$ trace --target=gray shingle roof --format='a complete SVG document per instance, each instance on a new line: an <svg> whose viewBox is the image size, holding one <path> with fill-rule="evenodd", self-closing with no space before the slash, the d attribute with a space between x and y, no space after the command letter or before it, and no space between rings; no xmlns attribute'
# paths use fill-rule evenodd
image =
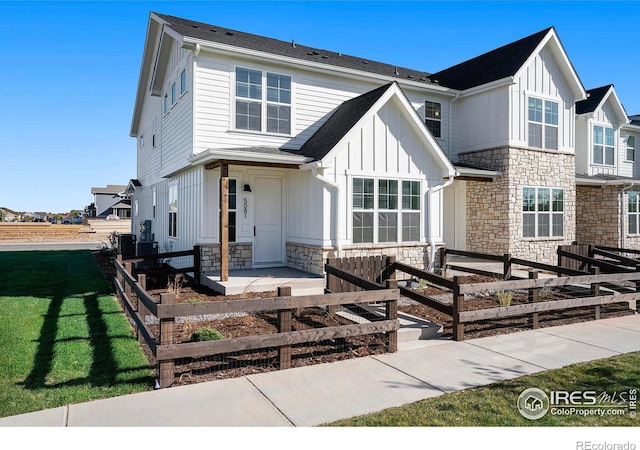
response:
<svg viewBox="0 0 640 450"><path fill-rule="evenodd" d="M636 125L640 125L640 114L636 115L629 116L629 117L631 124Z"/></svg>
<svg viewBox="0 0 640 450"><path fill-rule="evenodd" d="M168 23L170 28L180 35L217 43L229 45L297 59L346 68L353 69L396 78L420 82L427 84L431 83L428 77L428 73L343 54L292 43L252 34L242 32L208 24L153 12L160 18Z"/></svg>
<svg viewBox="0 0 640 450"><path fill-rule="evenodd" d="M586 92L588 96L587 99L577 102L576 103L576 114L582 114L589 113L595 111L595 110L609 90L613 85L609 84L609 85L604 86L588 90Z"/></svg>
<svg viewBox="0 0 640 450"><path fill-rule="evenodd" d="M438 81L440 85L460 90L464 90L515 75L535 49L552 28L551 27L534 34L491 51L428 76L433 81Z"/></svg>

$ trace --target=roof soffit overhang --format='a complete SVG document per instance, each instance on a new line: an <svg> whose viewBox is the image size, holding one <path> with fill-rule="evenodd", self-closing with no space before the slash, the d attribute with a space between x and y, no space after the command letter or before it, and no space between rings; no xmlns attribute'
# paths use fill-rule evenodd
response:
<svg viewBox="0 0 640 450"><path fill-rule="evenodd" d="M534 51L530 55L514 76L514 79L522 75L522 73L530 64L535 57L548 45L553 54L558 60L561 70L565 77L574 95L574 101L585 100L587 97L586 91L579 77L564 48L555 31L555 28L551 28L543 40L542 39Z"/></svg>
<svg viewBox="0 0 640 450"><path fill-rule="evenodd" d="M416 110L415 110L397 82L391 84L389 88L340 140L336 144L321 160L312 162L301 166L301 169L308 170L315 168L324 168L331 167L331 163L334 159L335 154L347 144L371 118L375 114L385 105L390 101L395 100L408 123L421 139L426 148L430 150L433 158L438 163L445 173L445 176L452 177L456 175L456 170L437 141L428 130Z"/></svg>
<svg viewBox="0 0 640 450"><path fill-rule="evenodd" d="M165 24L163 24L155 59L153 72L151 76L151 82L150 86L151 94L155 96L159 96L162 94L163 82L165 78L172 46L174 42L178 42L182 47L182 41L183 37Z"/></svg>
<svg viewBox="0 0 640 450"><path fill-rule="evenodd" d="M329 65L275 54L246 48L223 44L195 38L187 36L182 36L182 47L194 50L198 45L201 51L209 51L218 53L228 56L236 56L241 55L246 58L263 61L267 60L273 62L290 67L294 69L304 67L310 70L334 74L337 72L348 78L355 79L362 81L368 79L377 82L397 82L403 85L430 91L444 95L453 97L461 91L441 86L433 83L427 83L405 79L399 79L395 77L333 65Z"/></svg>
<svg viewBox="0 0 640 450"><path fill-rule="evenodd" d="M294 165L299 166L309 162L310 158L304 156L275 154L269 154L246 151L229 149L208 149L189 158L189 162L191 166L205 165L211 163L222 161L258 164L271 164Z"/></svg>

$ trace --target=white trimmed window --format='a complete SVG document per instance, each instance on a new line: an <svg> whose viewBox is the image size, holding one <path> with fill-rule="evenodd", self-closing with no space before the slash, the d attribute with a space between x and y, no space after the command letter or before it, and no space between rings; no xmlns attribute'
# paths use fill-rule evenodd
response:
<svg viewBox="0 0 640 450"><path fill-rule="evenodd" d="M436 102L425 101L425 123L427 127L434 137L439 138L441 137L441 104Z"/></svg>
<svg viewBox="0 0 640 450"><path fill-rule="evenodd" d="M398 180L390 179L354 178L352 185L352 221L353 243L372 243L405 242L419 241L420 235L421 190L419 181Z"/></svg>
<svg viewBox="0 0 640 450"><path fill-rule="evenodd" d="M236 242L237 238L237 229L236 225L237 211L237 179L229 179L229 197L228 220L228 238L229 242Z"/></svg>
<svg viewBox="0 0 640 450"><path fill-rule="evenodd" d="M558 150L558 102L531 97L529 97L528 104L528 142L530 147Z"/></svg>
<svg viewBox="0 0 640 450"><path fill-rule="evenodd" d="M187 89L186 74L186 69L183 69L180 76L180 93L181 95L185 93Z"/></svg>
<svg viewBox="0 0 640 450"><path fill-rule="evenodd" d="M292 84L290 76L239 67L236 68L235 113L235 129L282 134L291 134L291 92Z"/></svg>
<svg viewBox="0 0 640 450"><path fill-rule="evenodd" d="M523 187L523 237L528 238L559 237L563 237L564 223L564 193L563 189L542 187Z"/></svg>
<svg viewBox="0 0 640 450"><path fill-rule="evenodd" d="M157 195L155 187L152 191L152 219L156 219L157 209Z"/></svg>
<svg viewBox="0 0 640 450"><path fill-rule="evenodd" d="M135 199L134 202L134 215L137 217L139 214L139 204L137 199Z"/></svg>
<svg viewBox="0 0 640 450"><path fill-rule="evenodd" d="M169 107L168 98L168 94L165 94L164 98L163 99L163 113L166 114L168 113Z"/></svg>
<svg viewBox="0 0 640 450"><path fill-rule="evenodd" d="M640 200L640 192L628 192L628 234L640 234L640 210L639 206Z"/></svg>
<svg viewBox="0 0 640 450"><path fill-rule="evenodd" d="M626 160L629 161L635 161L636 140L635 136L628 136L627 140L626 149Z"/></svg>
<svg viewBox="0 0 640 450"><path fill-rule="evenodd" d="M177 87L175 81L171 86L171 104L173 107L177 101Z"/></svg>
<svg viewBox="0 0 640 450"><path fill-rule="evenodd" d="M168 208L169 230L169 237L177 238L177 221L178 207L177 184L173 184L169 185L168 200Z"/></svg>
<svg viewBox="0 0 640 450"><path fill-rule="evenodd" d="M595 125L593 129L593 163L595 164L614 165L615 161L615 133L613 128L600 126Z"/></svg>

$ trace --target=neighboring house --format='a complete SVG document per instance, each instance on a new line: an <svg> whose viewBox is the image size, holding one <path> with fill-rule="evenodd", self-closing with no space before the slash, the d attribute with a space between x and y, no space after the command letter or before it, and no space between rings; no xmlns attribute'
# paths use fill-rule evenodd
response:
<svg viewBox="0 0 640 450"><path fill-rule="evenodd" d="M108 185L105 187L91 187L91 194L94 195L94 203L87 209L93 214L92 217L104 218L111 214L117 214L113 208L127 198L125 191L127 187L126 185ZM130 217L130 204L129 202L128 216L121 216L124 217Z"/></svg>
<svg viewBox="0 0 640 450"><path fill-rule="evenodd" d="M12 222L18 220L19 220L18 216L16 212L10 209L2 207L0 207L0 221L5 222Z"/></svg>
<svg viewBox="0 0 640 450"><path fill-rule="evenodd" d="M183 250L202 245L202 271L247 268L286 266L321 274L325 258L335 256L395 255L401 261L424 268L433 265L436 250L441 246L490 253L506 253L543 262L555 262L556 247L576 240L576 104L588 97L553 27L447 69L431 74L156 13L150 13L130 134L137 139L137 176L127 187L137 222L149 221L161 252ZM631 123L621 132L632 133L640 127Z"/></svg>
<svg viewBox="0 0 640 450"><path fill-rule="evenodd" d="M587 99L577 103L576 130L577 139L576 172L576 181L577 201L576 208L577 222L576 239L581 242L598 244L608 246L640 249L640 233L638 220L640 193L640 167L637 162L636 143L640 137L640 124L632 122L617 96L613 85L608 85L589 90Z"/></svg>
<svg viewBox="0 0 640 450"><path fill-rule="evenodd" d="M554 29L550 28L434 74L430 78L458 92L452 103L453 111L450 158L455 162L459 175L456 180L445 192L445 240L448 247L495 254L509 253L514 256L548 263L554 262L557 246L571 243L575 237L575 102L586 98L586 93Z"/></svg>

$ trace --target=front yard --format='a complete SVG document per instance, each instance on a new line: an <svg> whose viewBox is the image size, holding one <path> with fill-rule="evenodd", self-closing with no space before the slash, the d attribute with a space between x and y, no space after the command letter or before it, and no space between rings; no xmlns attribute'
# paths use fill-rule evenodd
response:
<svg viewBox="0 0 640 450"><path fill-rule="evenodd" d="M33 251L29 252L0 252L0 271L3 281L0 285L0 417L4 417L76 403L149 390L154 386L151 368L133 334L128 322L90 251Z"/></svg>

